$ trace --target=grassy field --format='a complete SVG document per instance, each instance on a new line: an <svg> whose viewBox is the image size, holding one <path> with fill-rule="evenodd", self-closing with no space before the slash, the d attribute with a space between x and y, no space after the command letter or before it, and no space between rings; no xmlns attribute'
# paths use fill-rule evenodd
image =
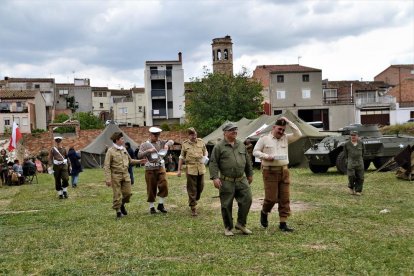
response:
<svg viewBox="0 0 414 276"><path fill-rule="evenodd" d="M185 177L168 176L170 193L166 203L169 214L149 215L142 169L136 169L132 201L127 207L129 214L120 220L115 220L115 212L111 209L112 191L103 184L103 170L87 170L80 175L80 183L77 189L69 188L69 200L57 200L52 176L45 174L39 176L39 184L26 185L0 188L0 274L5 275L218 275L239 275L243 274L270 275L304 274L325 275L340 274L409 275L414 273L414 183L396 179L393 172L379 173L367 172L363 197L352 196L347 193L346 176L330 171L326 174L312 174L308 169L291 169L292 180L291 195L293 213L288 222L296 231L292 233L283 233L278 230L277 214L271 213L268 230L260 227L259 218L263 192L261 172L256 170L252 186L254 201L248 220L248 227L254 232L249 237L238 233L233 237L224 237L217 191L210 180L206 180L206 187L199 204L199 217L190 217L185 186ZM388 209L388 214L379 212Z"/></svg>

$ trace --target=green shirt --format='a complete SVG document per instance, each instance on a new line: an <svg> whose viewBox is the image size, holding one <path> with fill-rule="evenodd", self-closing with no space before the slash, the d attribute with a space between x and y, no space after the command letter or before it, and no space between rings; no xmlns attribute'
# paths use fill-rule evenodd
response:
<svg viewBox="0 0 414 276"><path fill-rule="evenodd" d="M365 149L363 142L359 141L356 142L358 143L354 146L350 140L344 144L344 155L347 161L347 167L350 168L358 166L364 166L363 157Z"/></svg>
<svg viewBox="0 0 414 276"><path fill-rule="evenodd" d="M253 171L251 162L249 161L249 157L244 143L237 139L235 141L233 146L224 139L214 146L212 153L210 161L209 168L211 179L219 178L221 174L221 176L236 178L243 176L244 174L248 177L253 175Z"/></svg>

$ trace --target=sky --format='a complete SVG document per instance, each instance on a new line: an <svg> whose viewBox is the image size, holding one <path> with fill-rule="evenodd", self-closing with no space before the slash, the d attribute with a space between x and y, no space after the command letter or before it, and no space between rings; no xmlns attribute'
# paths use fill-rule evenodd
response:
<svg viewBox="0 0 414 276"><path fill-rule="evenodd" d="M145 61L178 60L178 52L182 52L185 81L201 77L206 70L212 71L211 43L214 38L232 36L234 73L239 73L245 68L251 74L258 65L270 65L297 64L322 70L322 78L332 80L359 80L372 81L375 76L393 64L414 64L414 0L255 0L131 0L127 1L85 0L2 0L0 8L0 77L55 78L57 83L73 83L73 78L89 78L92 86L106 86L113 89L139 87L144 87L144 75Z"/></svg>

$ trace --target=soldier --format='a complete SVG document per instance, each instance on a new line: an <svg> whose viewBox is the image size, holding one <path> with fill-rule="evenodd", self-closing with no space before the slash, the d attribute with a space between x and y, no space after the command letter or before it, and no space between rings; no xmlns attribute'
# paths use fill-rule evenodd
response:
<svg viewBox="0 0 414 276"><path fill-rule="evenodd" d="M247 235L253 233L246 228L247 218L252 202L252 195L250 185L253 180L253 173L252 164L249 159L244 143L236 138L238 129L236 124L228 123L223 127L224 139L216 144L212 151L210 163L209 167L210 175L214 185L219 191L221 206L221 211L225 229L224 234L227 236L233 236L233 225L232 206L235 198L239 206L237 221L235 228Z"/></svg>
<svg viewBox="0 0 414 276"><path fill-rule="evenodd" d="M290 214L290 177L288 167L289 162L288 153L288 144L292 143L300 138L302 134L298 127L292 122L285 117L281 117L276 122L269 134L261 137L256 144L253 151L253 155L262 161L261 165L262 169L265 196L260 218L260 222L263 227L268 227L268 213L270 213L274 205L278 202L279 221L280 219L279 230L292 233L293 229L288 227L286 222L287 218ZM285 130L287 123L291 127L293 134L285 134Z"/></svg>
<svg viewBox="0 0 414 276"><path fill-rule="evenodd" d="M177 176L181 178L181 170L183 162L185 160L186 168L187 186L187 190L189 198L189 205L192 212L192 216L198 216L196 208L197 202L200 198L202 192L204 188L204 175L206 172L205 162L208 161L208 153L205 144L201 138L197 138L197 133L194 128L190 127L187 131L189 139L184 141L182 144L182 148L181 153L179 157L179 161L178 165Z"/></svg>
<svg viewBox="0 0 414 276"><path fill-rule="evenodd" d="M364 179L364 164L363 157L365 149L363 143L359 139L358 132L353 130L350 134L351 139L345 143L344 148L344 155L347 163L348 187L352 195L356 195L360 196L362 192L363 185Z"/></svg>
<svg viewBox="0 0 414 276"><path fill-rule="evenodd" d="M124 205L129 202L132 195L131 190L131 181L128 169L130 164L138 164L144 161L132 159L123 145L124 143L123 132L114 132L110 138L113 142L112 147L108 148L105 158L104 167L106 186L111 187L112 185L113 193L113 209L115 209L117 218L127 215L127 211Z"/></svg>
<svg viewBox="0 0 414 276"><path fill-rule="evenodd" d="M149 202L150 214L157 214L154 204L157 194L159 198L159 203L157 207L158 210L163 213L168 213L164 205L164 200L168 195L168 185L166 177L165 163L162 155L158 154L162 149L166 153L168 150L169 146L175 143L171 140L160 140L159 138L162 131L159 127L152 127L149 129L150 135L150 139L140 145L138 156L139 159L146 158L147 162L145 164L145 178L147 186L147 202Z"/></svg>
<svg viewBox="0 0 414 276"><path fill-rule="evenodd" d="M69 170L68 166L69 166L67 159L67 150L63 147L61 143L63 139L60 135L54 138L56 146L51 149L48 157L49 171L53 171L55 182L55 188L58 193L59 199L68 198L68 191L67 191L69 176Z"/></svg>

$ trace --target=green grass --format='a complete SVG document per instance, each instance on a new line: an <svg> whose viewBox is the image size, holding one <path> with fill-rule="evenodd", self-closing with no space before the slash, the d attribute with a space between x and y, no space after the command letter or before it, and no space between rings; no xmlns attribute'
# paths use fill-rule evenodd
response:
<svg viewBox="0 0 414 276"><path fill-rule="evenodd" d="M111 208L112 190L104 185L102 170L87 170L81 174L79 188L75 189L69 188L69 200L57 200L52 176L45 174L39 175L39 184L26 185L0 188L0 274L19 275L241 275L249 274L262 275L312 274L317 275L348 274L405 275L414 274L414 183L396 179L393 173L367 173L362 198L347 194L346 176L337 174L334 169L326 174L314 174L306 169L291 169L292 182L291 195L293 213L288 222L296 231L288 234L279 232L277 215L274 211L270 217L270 227L266 230L259 226L259 212L264 190L260 171L255 171L252 187L254 202L248 218L248 227L254 232L249 237L238 233L233 237L224 237L217 193L207 175L205 190L199 203L199 217L190 217L185 186L185 177L168 176L170 193L166 202L169 214L149 215L142 169L136 169L132 201L127 207L129 214L120 220L115 220L115 213ZM380 214L382 209L389 209L390 213ZM238 215L234 209L234 219Z"/></svg>

